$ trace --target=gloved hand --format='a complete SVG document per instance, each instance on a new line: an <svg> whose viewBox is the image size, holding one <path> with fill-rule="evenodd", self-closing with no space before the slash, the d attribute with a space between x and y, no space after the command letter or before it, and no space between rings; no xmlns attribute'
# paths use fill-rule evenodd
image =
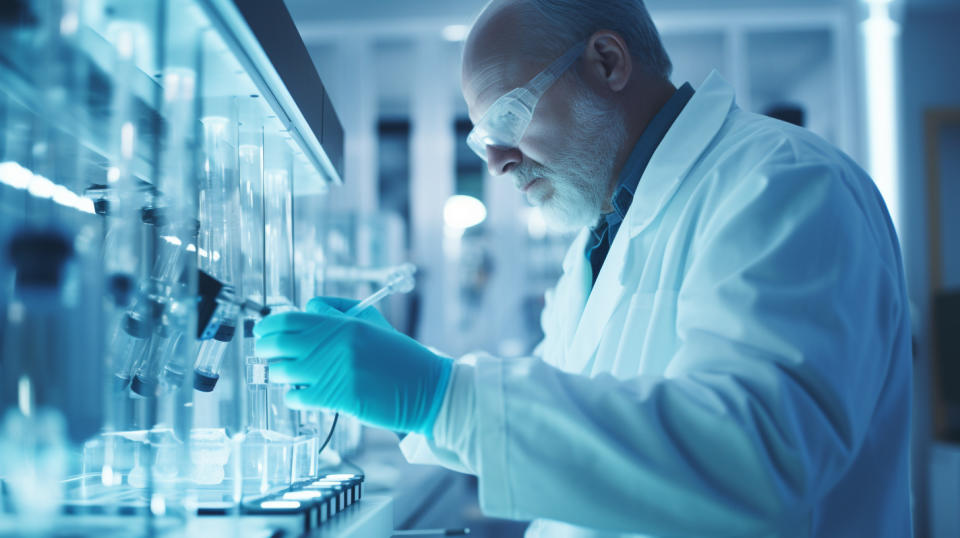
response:
<svg viewBox="0 0 960 538"><path fill-rule="evenodd" d="M418 432L430 437L449 379L453 361L436 355L412 339L394 330L374 308L368 308L354 318L342 314L356 303L344 299L316 298L309 302L305 312L289 312L268 316L254 327L257 355L266 359L286 359L270 363L270 382L309 386L289 391L286 396L287 405L296 409L319 407L347 413L370 425L403 432Z"/></svg>

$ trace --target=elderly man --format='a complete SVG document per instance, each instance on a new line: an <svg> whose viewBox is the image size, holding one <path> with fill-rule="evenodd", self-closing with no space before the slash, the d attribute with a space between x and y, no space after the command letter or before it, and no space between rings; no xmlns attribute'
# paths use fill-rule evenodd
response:
<svg viewBox="0 0 960 538"><path fill-rule="evenodd" d="M556 225L582 229L563 262L564 275L548 297L542 320L546 337L533 357L508 361L488 356L453 363L393 330L371 309L358 320L340 314L351 302L315 298L306 312L270 317L256 327L258 351L269 357L295 357L272 370L274 380L309 385L288 395L290 406L336 409L370 424L410 433L400 445L411 460L434 462L478 475L482 508L491 516L534 520L527 536L656 536L901 537L911 535L908 460L911 372L909 322L899 247L882 199L866 174L844 155L807 131L739 110L730 87L714 73L698 89L670 84L671 64L641 0L503 0L487 5L466 42L461 83L475 126L468 142L487 161L491 173L511 181Z"/></svg>

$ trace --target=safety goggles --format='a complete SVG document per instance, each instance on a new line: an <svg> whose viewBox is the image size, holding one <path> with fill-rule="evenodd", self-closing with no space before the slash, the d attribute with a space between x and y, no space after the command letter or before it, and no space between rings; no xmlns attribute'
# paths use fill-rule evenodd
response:
<svg viewBox="0 0 960 538"><path fill-rule="evenodd" d="M524 86L510 91L495 101L470 132L467 138L468 145L482 160L487 161L487 146L511 148L517 147L531 121L537 104L543 95L580 56L583 52L586 42L582 41L572 47Z"/></svg>

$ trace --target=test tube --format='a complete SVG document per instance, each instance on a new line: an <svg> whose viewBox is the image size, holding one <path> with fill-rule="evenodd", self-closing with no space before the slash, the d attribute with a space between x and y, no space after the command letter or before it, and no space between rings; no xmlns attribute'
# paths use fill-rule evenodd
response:
<svg viewBox="0 0 960 538"><path fill-rule="evenodd" d="M266 268L266 298L269 303L291 302L295 299L292 254L293 250L292 239L292 182L288 169L268 169L264 176L265 220ZM289 148L273 147L278 152L289 152Z"/></svg>
<svg viewBox="0 0 960 538"><path fill-rule="evenodd" d="M150 344L149 354L139 367L131 381L131 390L136 394L145 398L155 397L160 393L162 376L165 366L178 350L184 335L167 325L159 325L152 338Z"/></svg>
<svg viewBox="0 0 960 538"><path fill-rule="evenodd" d="M59 232L24 229L14 234L2 255L10 260L13 270L12 294L6 305L4 339L0 344L3 359L0 363L0 409L6 404L19 405L22 414L28 416L37 406L48 406L64 410L64 388L68 382L65 371L57 362L65 352L57 338L50 338L58 329L63 330L60 313L68 308L69 295L64 293L69 275L67 268L74 258L73 244L66 235Z"/></svg>
<svg viewBox="0 0 960 538"><path fill-rule="evenodd" d="M253 328L257 320L248 318L244 320L244 353L246 364L246 382L248 394L248 428L252 430L268 430L268 366L266 361L255 354Z"/></svg>
<svg viewBox="0 0 960 538"><path fill-rule="evenodd" d="M200 298L198 303L200 331L199 338L203 341L199 355L194 367L194 388L202 392L211 392L217 384L222 361L230 343L234 339L241 312L262 317L269 313L270 309L251 299L241 300L236 296L234 288L217 280L204 271L200 271L198 282Z"/></svg>
<svg viewBox="0 0 960 538"><path fill-rule="evenodd" d="M287 407L284 402L285 395L289 387L281 384L269 383L269 363L274 361L269 361L266 374L267 380L267 401L268 425L271 430L293 437L298 436L300 422L298 413ZM280 313L299 310L289 302L269 304L271 313Z"/></svg>
<svg viewBox="0 0 960 538"><path fill-rule="evenodd" d="M198 358L194 368L194 389L203 392L212 392L220 377L219 373L222 360L236 332L236 325L224 325L220 326L216 336L212 339L204 340L201 346Z"/></svg>
<svg viewBox="0 0 960 538"><path fill-rule="evenodd" d="M241 256L242 266L240 288L245 297L251 297L265 303L264 264L265 231L263 202L262 165L262 146L259 142L260 136L247 135L249 139L253 139L259 143L241 145L239 149L239 157L238 176L241 194L241 217L240 221L241 239Z"/></svg>
<svg viewBox="0 0 960 538"><path fill-rule="evenodd" d="M215 306L207 321L201 321L205 324L201 337L203 341L199 355L194 368L194 389L203 392L211 392L215 387L219 378L219 373L224 355L235 336L241 312L245 312L261 317L269 314L269 309L252 300L238 300L231 286L220 283L202 271L200 280L212 286L221 286L214 301Z"/></svg>
<svg viewBox="0 0 960 538"><path fill-rule="evenodd" d="M237 300L234 288L238 245L236 241L228 241L229 232L235 224L230 217L240 213L240 193L237 178L238 151L237 142L237 123L234 118L210 116L202 119L204 138L204 173L200 194L200 211L202 223L200 240L205 252L200 255L200 267L220 284L215 303L215 310L207 331L201 335L202 343L194 368L193 386L199 392L212 392L220 377L221 364L234 339L239 321L241 301Z"/></svg>
<svg viewBox="0 0 960 538"><path fill-rule="evenodd" d="M101 190L99 209L105 217L104 274L105 286L113 300L107 308L107 316L116 322L105 337L110 338L107 353L109 371L105 372L106 382L113 390L104 390L105 431L119 431L128 428L134 414L133 403L126 395L135 369L147 354L153 322L140 293L150 271L144 257L144 237L138 213L144 204L144 195L133 172L140 124L135 113L136 98L133 86L137 48L134 29L118 25L115 43L117 52L113 64L108 143L112 155L104 179L106 189ZM107 459L106 468L113 467L112 457Z"/></svg>
<svg viewBox="0 0 960 538"><path fill-rule="evenodd" d="M146 351L151 332L149 324L145 322L141 314L135 311L128 311L122 315L122 318L116 329L109 352L111 358L110 363L113 367L112 387L115 393L119 393L127 389L134 373L132 370L134 365L138 363Z"/></svg>
<svg viewBox="0 0 960 538"><path fill-rule="evenodd" d="M197 232L197 222L193 221L184 226L171 226L159 208L150 206L143 209L142 216L146 224L162 229L162 238L158 245L159 253L152 272L138 301L125 316L122 327L124 333L141 341L134 342L122 335L115 342L114 353L126 353L116 362L122 366L114 372L116 386L122 385L125 377L129 379L132 392L144 397L152 397L158 393L161 376L175 356L176 342L172 343L166 341L170 335L182 333L184 328L180 322L186 305L177 303L183 301L181 290L184 265L187 249L186 243L192 244ZM177 377L172 370L164 378L173 386L177 386ZM149 340L150 333L155 331L159 339Z"/></svg>
<svg viewBox="0 0 960 538"><path fill-rule="evenodd" d="M195 301L190 295L192 282L186 277L194 270L200 224L196 217L194 202L196 188L194 177L192 152L195 148L193 135L196 74L193 69L177 65L164 67L162 106L166 122L159 157L159 173L148 204L141 209L140 216L151 244L155 244L156 258L143 293L147 311L159 335L133 370L141 375L138 384L148 396L154 390L163 392L164 388L177 388L183 383L188 343L192 341L188 327Z"/></svg>
<svg viewBox="0 0 960 538"><path fill-rule="evenodd" d="M355 316L367 308L377 303L390 295L397 293L407 293L413 290L415 286L414 274L417 269L411 264L405 264L393 273L387 280L386 284L381 288L349 309L345 314L349 316Z"/></svg>

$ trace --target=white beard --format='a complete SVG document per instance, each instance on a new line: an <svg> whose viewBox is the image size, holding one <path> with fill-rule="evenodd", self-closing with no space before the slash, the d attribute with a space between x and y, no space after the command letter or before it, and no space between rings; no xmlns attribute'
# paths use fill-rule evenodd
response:
<svg viewBox="0 0 960 538"><path fill-rule="evenodd" d="M584 88L575 99L573 105L573 115L576 122L578 143L548 167L531 161L525 161L514 173L522 179L522 185L536 178L547 179L533 184L527 192L528 201L539 206L549 228L564 232L574 231L597 222L605 207L615 164L615 158L619 147L626 139L626 123L615 110L601 102Z"/></svg>

